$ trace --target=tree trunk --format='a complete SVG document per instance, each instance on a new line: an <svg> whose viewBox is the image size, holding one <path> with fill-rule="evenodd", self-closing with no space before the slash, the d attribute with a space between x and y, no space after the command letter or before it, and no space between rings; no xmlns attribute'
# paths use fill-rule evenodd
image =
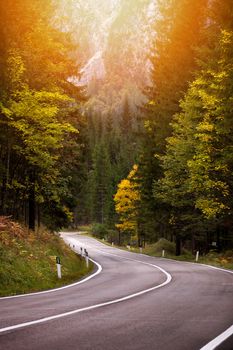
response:
<svg viewBox="0 0 233 350"><path fill-rule="evenodd" d="M119 229L118 243L119 247L121 244L121 233Z"/></svg>
<svg viewBox="0 0 233 350"><path fill-rule="evenodd" d="M40 225L40 207L38 203L34 203L36 204L36 228L37 234L39 233Z"/></svg>
<svg viewBox="0 0 233 350"><path fill-rule="evenodd" d="M33 171L30 175L30 181L29 198L28 202L29 208L28 212L29 218L29 229L35 231L36 210L35 195L35 174Z"/></svg>
<svg viewBox="0 0 233 350"><path fill-rule="evenodd" d="M216 235L217 247L217 251L220 252L221 252L221 242L220 235L221 231L220 233L220 227L218 223L216 230Z"/></svg>
<svg viewBox="0 0 233 350"><path fill-rule="evenodd" d="M181 239L179 235L176 235L176 256L180 256L181 254Z"/></svg>

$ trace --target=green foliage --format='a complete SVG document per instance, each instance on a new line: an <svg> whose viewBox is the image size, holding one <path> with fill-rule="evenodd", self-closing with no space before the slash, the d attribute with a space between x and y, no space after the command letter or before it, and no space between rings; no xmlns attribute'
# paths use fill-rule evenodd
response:
<svg viewBox="0 0 233 350"><path fill-rule="evenodd" d="M162 190L165 190L169 202L174 206L194 205L196 208L200 209L207 218L213 218L229 209L228 205L226 201L229 196L229 188L230 184L227 183L227 178L232 166L226 151L231 143L230 139L226 140L226 134L229 135L229 130L223 128L228 116L227 91L225 88L225 78L229 73L226 71L215 72L208 69L208 71L202 71L199 77L194 81L189 90L184 101L181 105L184 112L177 117L177 122L173 123L174 135L168 141L167 153L163 158L165 173L165 178L161 180L158 186L162 184ZM228 78L227 80L227 90L229 87ZM230 67L228 60L226 68ZM221 98L224 88L225 90L223 97ZM185 196L189 202L185 203ZM193 197L193 204L189 199ZM181 203L179 204L179 198L181 198ZM219 65L218 70L222 68Z"/></svg>
<svg viewBox="0 0 233 350"><path fill-rule="evenodd" d="M163 175L163 171L161 167L160 156L164 154L166 146L166 139L171 133L171 122L174 115L180 110L179 101L184 95L188 87L189 81L193 79L194 72L197 68L197 64L195 58L195 47L201 43L202 37L201 33L205 22L205 16L204 16L206 1L202 0L193 2L183 1L178 0L176 1L158 1L158 7L159 15L154 24L154 29L156 33L155 38L151 44L151 52L150 56L151 66L151 84L146 90L148 101L145 107L144 116L144 132L142 135L142 145L138 163L139 167L138 174L141 194L140 217L141 222L140 227L141 233L147 237L147 240L155 240L172 230L169 226L169 207L162 202L160 198L153 195L153 188L157 182Z"/></svg>
<svg viewBox="0 0 233 350"><path fill-rule="evenodd" d="M24 157L30 165L36 166L42 170L51 169L53 168L58 157L58 151L62 146L65 134L78 131L68 123L63 121L59 122L57 117L59 109L59 104L71 102L68 97L57 92L55 93L42 91L38 92L30 90L25 85L25 89L17 93L17 100L10 100L8 103L8 107L10 114L8 125L20 140L19 145L16 146L17 153Z"/></svg>
<svg viewBox="0 0 233 350"><path fill-rule="evenodd" d="M92 263L87 270L85 261L71 251L59 237L53 234L44 231L36 234L32 233L6 218L0 218L1 223L0 242L0 281L1 279L0 292L0 296L12 295L50 289L74 282L84 276L93 269ZM62 271L62 278L60 281L57 276L56 256L61 257Z"/></svg>
<svg viewBox="0 0 233 350"><path fill-rule="evenodd" d="M148 254L146 255L161 257L164 246L166 246L165 251L165 258L173 259L183 261L195 262L195 254L191 254L188 250L182 249L182 253L179 257L175 255L175 244L171 242L162 239L157 242L152 244L148 244L144 250L144 254ZM207 255L199 255L199 263L205 264L218 267L222 267L228 269L233 269L233 252L229 250L220 254L214 251L210 251Z"/></svg>
<svg viewBox="0 0 233 350"><path fill-rule="evenodd" d="M158 158L162 163L164 174L163 178L154 183L154 195L170 206L176 227L181 233L189 230L189 238L194 237L190 230L190 223L194 228L196 233L205 238L207 245L211 236L215 237L215 230L217 235L218 247L220 249L220 232L225 232L224 235L229 235L228 229L232 214L232 201L230 193L232 192L232 183L230 174L232 173L232 126L232 76L233 68L232 57L233 31L219 28L217 33L214 28L215 35L213 40L211 49L201 63L202 68L190 86L180 106L182 110L175 118L172 124L173 135L167 139L166 153ZM214 31L210 26L209 31ZM224 246L224 238L221 242Z"/></svg>
<svg viewBox="0 0 233 350"><path fill-rule="evenodd" d="M36 215L38 226L41 220L48 222L51 215L60 213L58 220L53 218L53 228L58 227L63 223L69 223L72 218L71 210L75 207L71 186L72 181L67 170L77 164L73 159L67 157L64 162L61 157L73 146L77 157L79 140L77 136L78 132L78 104L80 100L80 89L68 81L69 76L78 74L76 59L72 58L72 44L69 34L56 28L53 23L54 13L54 5L52 1L24 1L20 0L16 3L10 0L9 2L0 4L1 19L0 24L1 45L0 92L0 139L1 145L0 168L0 212L12 215L25 221L34 230ZM72 117L75 108L76 120Z"/></svg>
<svg viewBox="0 0 233 350"><path fill-rule="evenodd" d="M175 255L175 243L173 242L171 242L164 238L160 238L157 242L151 245L146 249L148 250L149 248L150 254L160 255L161 257L162 253L162 250L165 250L165 254L168 255Z"/></svg>
<svg viewBox="0 0 233 350"><path fill-rule="evenodd" d="M96 222L96 235L117 238L117 232L105 232L103 228L113 229L115 225L128 237L131 233L141 241L153 242L162 237L176 241L176 254L184 244L193 250L197 249L208 250L213 241L226 246L232 243L233 202L231 194L233 190L232 122L233 40L232 2L228 0L199 0L195 1L179 0L159 0L156 6L157 16L150 30L150 78L149 86L145 89L147 64L140 64L148 56L144 45L134 45L135 40L130 41L128 46L122 45L126 30L132 21L132 26L127 34L131 39L137 36L136 26L142 25L140 41L144 39L151 23L145 23L148 1L122 3L122 11L112 24L108 42L109 51L104 54L106 76L101 80L96 77L88 87L89 98L80 114L81 90L68 79L79 74L77 64L78 50L74 47L69 32L58 29L66 27L66 19L56 15L53 1L11 0L0 4L0 144L0 211L26 220L29 226L34 226L35 217L53 229L70 224ZM81 28L92 25L86 17L80 21ZM77 11L86 15L87 6L80 3ZM86 30L79 42L88 50L82 39L88 35ZM145 94L148 101L143 108L138 108L145 100ZM139 166L127 176L135 163ZM122 55L115 60L120 48ZM67 6L69 12L74 4Z"/></svg>
<svg viewBox="0 0 233 350"><path fill-rule="evenodd" d="M102 224L98 223L94 223L96 224L92 224L91 229L91 233L96 237L102 239L102 238L106 238L108 232L106 226Z"/></svg>
<svg viewBox="0 0 233 350"><path fill-rule="evenodd" d="M116 127L110 113L106 122L100 114L88 114L87 121L87 127L86 136L88 145L86 149L85 166L85 174L81 180L81 197L78 198L78 203L77 222L96 222L106 224L109 228L113 228L116 220L116 216L113 196L117 189L117 185L121 179L127 175L134 162L137 149L136 142L134 142L133 130L127 130L130 132L126 133Z"/></svg>

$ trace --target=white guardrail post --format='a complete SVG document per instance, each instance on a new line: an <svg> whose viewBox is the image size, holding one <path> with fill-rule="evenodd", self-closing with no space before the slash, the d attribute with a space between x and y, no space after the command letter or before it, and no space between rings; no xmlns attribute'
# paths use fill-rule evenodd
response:
<svg viewBox="0 0 233 350"><path fill-rule="evenodd" d="M56 257L57 272L58 278L61 279L62 278L61 269L61 264L60 257Z"/></svg>

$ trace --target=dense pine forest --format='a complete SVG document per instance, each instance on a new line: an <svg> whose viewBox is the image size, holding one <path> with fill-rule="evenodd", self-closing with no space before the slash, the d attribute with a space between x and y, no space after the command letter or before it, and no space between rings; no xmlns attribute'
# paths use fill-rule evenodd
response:
<svg viewBox="0 0 233 350"><path fill-rule="evenodd" d="M140 246L163 238L176 243L176 255L180 254L183 247L191 251L228 250L233 248L233 0L114 0L110 1L10 0L0 3L0 215L9 216L37 232L42 225L53 230L90 224L97 236L121 244L129 243Z"/></svg>

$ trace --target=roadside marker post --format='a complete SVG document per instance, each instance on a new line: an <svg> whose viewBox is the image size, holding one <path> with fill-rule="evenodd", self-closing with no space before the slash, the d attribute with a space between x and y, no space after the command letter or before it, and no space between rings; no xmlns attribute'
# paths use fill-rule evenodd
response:
<svg viewBox="0 0 233 350"><path fill-rule="evenodd" d="M164 259L165 255L165 250L163 248L162 252L162 256Z"/></svg>
<svg viewBox="0 0 233 350"><path fill-rule="evenodd" d="M197 251L196 254L196 259L195 259L197 263L199 259L199 251Z"/></svg>
<svg viewBox="0 0 233 350"><path fill-rule="evenodd" d="M88 253L85 249L85 254L86 266L88 269L89 265L89 262Z"/></svg>
<svg viewBox="0 0 233 350"><path fill-rule="evenodd" d="M61 270L61 266L60 257L56 257L57 272L58 278L61 279L62 277Z"/></svg>
<svg viewBox="0 0 233 350"><path fill-rule="evenodd" d="M81 256L83 256L83 248L82 247L80 248Z"/></svg>

